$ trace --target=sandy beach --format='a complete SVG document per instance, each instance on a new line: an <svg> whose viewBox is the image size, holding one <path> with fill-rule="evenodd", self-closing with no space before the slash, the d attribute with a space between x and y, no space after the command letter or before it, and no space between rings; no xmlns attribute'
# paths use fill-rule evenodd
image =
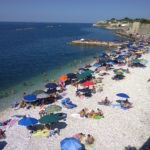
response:
<svg viewBox="0 0 150 150"><path fill-rule="evenodd" d="M150 78L149 73L150 75L150 63L148 63L146 68L130 68L130 74L126 74L125 79L118 81L112 79L113 71L108 71L109 75L105 76L103 80L104 87L102 92L97 92L90 98L82 98L76 97L75 93L76 89L72 85L67 86L66 95L65 97L70 97L73 103L77 104L78 107L71 109L62 108L62 112L67 113L67 117L66 122L67 126L60 131L60 135L56 135L49 138L45 137L31 137L27 129L23 126L19 126L17 122L11 127L6 127L6 139L2 140L8 142L4 149L7 150L49 150L47 149L56 150L60 150L60 141L66 137L71 137L75 134L81 132L85 134L89 134L93 135L95 139L95 143L91 146L85 147L89 150L122 150L129 145L137 148L138 149L144 144L149 137L150 125L150 103L149 99L150 93L150 83L146 82ZM133 108L126 110L120 109L120 107L106 106L101 106L96 104L107 96L114 104L118 98L115 94L123 92L127 93L130 97L129 101L133 103ZM10 108L0 113L1 118L0 122L6 120L10 118L14 115L29 115L38 119L40 118L39 114L40 108L36 107L37 108L14 110ZM102 109L104 114L104 118L98 120L76 117L71 114L76 114L85 107L96 110L98 108ZM141 57L150 62L150 54L146 54ZM61 106L61 100L59 100L55 103ZM126 70L127 68L125 65L124 67ZM115 68L119 68L116 65Z"/></svg>

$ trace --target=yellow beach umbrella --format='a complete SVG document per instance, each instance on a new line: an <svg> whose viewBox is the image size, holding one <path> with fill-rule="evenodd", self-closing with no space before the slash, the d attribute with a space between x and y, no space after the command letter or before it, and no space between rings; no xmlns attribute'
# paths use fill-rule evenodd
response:
<svg viewBox="0 0 150 150"><path fill-rule="evenodd" d="M138 51L137 50L136 54L142 54L142 52Z"/></svg>

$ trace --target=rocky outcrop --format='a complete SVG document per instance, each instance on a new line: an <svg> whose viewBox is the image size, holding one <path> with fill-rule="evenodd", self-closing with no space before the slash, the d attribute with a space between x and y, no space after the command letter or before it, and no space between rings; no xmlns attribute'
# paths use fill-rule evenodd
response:
<svg viewBox="0 0 150 150"><path fill-rule="evenodd" d="M150 24L144 24L139 22L135 22L133 23L132 23L128 31L128 33L135 34L137 33L141 35L150 35Z"/></svg>

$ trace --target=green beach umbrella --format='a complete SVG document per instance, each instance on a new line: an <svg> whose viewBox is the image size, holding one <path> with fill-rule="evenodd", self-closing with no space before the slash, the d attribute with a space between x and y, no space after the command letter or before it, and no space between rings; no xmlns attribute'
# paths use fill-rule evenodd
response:
<svg viewBox="0 0 150 150"><path fill-rule="evenodd" d="M99 62L101 63L105 63L107 61L104 59L100 59Z"/></svg>
<svg viewBox="0 0 150 150"><path fill-rule="evenodd" d="M90 75L94 73L94 71L90 70L86 71L81 74L78 74L77 77L79 79L83 79Z"/></svg>
<svg viewBox="0 0 150 150"><path fill-rule="evenodd" d="M149 62L145 59L141 59L140 62L143 63L147 63Z"/></svg>
<svg viewBox="0 0 150 150"><path fill-rule="evenodd" d="M50 115L46 115L39 119L39 122L42 124L50 124L58 121L59 119L59 118L58 114L48 114Z"/></svg>
<svg viewBox="0 0 150 150"><path fill-rule="evenodd" d="M134 63L139 63L141 61L139 59L135 59L131 61Z"/></svg>
<svg viewBox="0 0 150 150"><path fill-rule="evenodd" d="M35 95L36 95L44 93L46 93L42 90L36 90L32 93Z"/></svg>
<svg viewBox="0 0 150 150"><path fill-rule="evenodd" d="M123 75L123 72L115 72L116 75Z"/></svg>
<svg viewBox="0 0 150 150"><path fill-rule="evenodd" d="M48 114L60 111L62 110L62 107L61 107L57 105L53 105L49 106L45 108L45 112Z"/></svg>

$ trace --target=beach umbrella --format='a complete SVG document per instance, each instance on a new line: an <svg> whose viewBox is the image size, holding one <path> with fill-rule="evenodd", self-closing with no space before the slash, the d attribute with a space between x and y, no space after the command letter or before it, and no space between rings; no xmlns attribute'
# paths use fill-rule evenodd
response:
<svg viewBox="0 0 150 150"><path fill-rule="evenodd" d="M62 107L61 107L57 105L53 105L49 106L45 108L45 112L48 114L60 111L62 110Z"/></svg>
<svg viewBox="0 0 150 150"><path fill-rule="evenodd" d="M84 68L80 68L77 70L84 71L88 71L90 69Z"/></svg>
<svg viewBox="0 0 150 150"><path fill-rule="evenodd" d="M142 52L138 51L137 50L136 54L142 54Z"/></svg>
<svg viewBox="0 0 150 150"><path fill-rule="evenodd" d="M98 63L96 63L92 66L95 67L99 67L101 65Z"/></svg>
<svg viewBox="0 0 150 150"><path fill-rule="evenodd" d="M91 74L95 72L91 70L89 70L82 73L83 74L78 74L77 77L78 79L82 79L86 78L86 77L91 75Z"/></svg>
<svg viewBox="0 0 150 150"><path fill-rule="evenodd" d="M145 64L149 63L148 62L146 59L142 59L141 58L140 63Z"/></svg>
<svg viewBox="0 0 150 150"><path fill-rule="evenodd" d="M47 93L40 93L42 94L38 94L37 97L38 99L42 99L50 97Z"/></svg>
<svg viewBox="0 0 150 150"><path fill-rule="evenodd" d="M69 78L65 75L61 76L59 78L60 81L65 81Z"/></svg>
<svg viewBox="0 0 150 150"><path fill-rule="evenodd" d="M42 90L37 90L35 91L31 94L37 95L45 92Z"/></svg>
<svg viewBox="0 0 150 150"><path fill-rule="evenodd" d="M80 92L87 93L91 91L90 89L86 88L84 89L79 89Z"/></svg>
<svg viewBox="0 0 150 150"><path fill-rule="evenodd" d="M93 86L95 83L91 81L87 81L83 83L82 82L82 86Z"/></svg>
<svg viewBox="0 0 150 150"><path fill-rule="evenodd" d="M49 83L44 86L47 88L53 88L51 89L57 88L57 84L55 83Z"/></svg>
<svg viewBox="0 0 150 150"><path fill-rule="evenodd" d="M115 72L116 75L123 75L123 72Z"/></svg>
<svg viewBox="0 0 150 150"><path fill-rule="evenodd" d="M110 62L107 62L107 64L112 65L116 64L112 61L108 61Z"/></svg>
<svg viewBox="0 0 150 150"><path fill-rule="evenodd" d="M76 74L72 73L68 73L67 76L68 78L73 79L77 78Z"/></svg>
<svg viewBox="0 0 150 150"><path fill-rule="evenodd" d="M38 100L36 96L34 94L30 94L25 96L24 97L24 101L29 102L33 102L37 100Z"/></svg>
<svg viewBox="0 0 150 150"><path fill-rule="evenodd" d="M39 122L43 124L48 124L56 122L59 120L59 115L57 114L50 114L46 115L39 119Z"/></svg>
<svg viewBox="0 0 150 150"><path fill-rule="evenodd" d="M96 71L94 70L98 67L93 67L95 66L88 68L93 71Z"/></svg>
<svg viewBox="0 0 150 150"><path fill-rule="evenodd" d="M117 93L119 94L115 94L118 96L124 98L130 98L127 94L123 93Z"/></svg>
<svg viewBox="0 0 150 150"><path fill-rule="evenodd" d="M38 123L38 120L34 118L29 117L25 117L19 121L18 124L19 125L26 126L30 126L34 125Z"/></svg>
<svg viewBox="0 0 150 150"><path fill-rule="evenodd" d="M133 59L132 62L135 63L140 63L140 60L138 59Z"/></svg>
<svg viewBox="0 0 150 150"><path fill-rule="evenodd" d="M107 61L104 59L100 59L99 62L101 63L105 63Z"/></svg>
<svg viewBox="0 0 150 150"><path fill-rule="evenodd" d="M57 90L55 89L49 89L49 91L48 89L46 93L49 94L56 93Z"/></svg>
<svg viewBox="0 0 150 150"><path fill-rule="evenodd" d="M61 150L82 150L82 145L80 141L75 138L71 137L72 138L67 138L63 139L60 143L61 147Z"/></svg>

